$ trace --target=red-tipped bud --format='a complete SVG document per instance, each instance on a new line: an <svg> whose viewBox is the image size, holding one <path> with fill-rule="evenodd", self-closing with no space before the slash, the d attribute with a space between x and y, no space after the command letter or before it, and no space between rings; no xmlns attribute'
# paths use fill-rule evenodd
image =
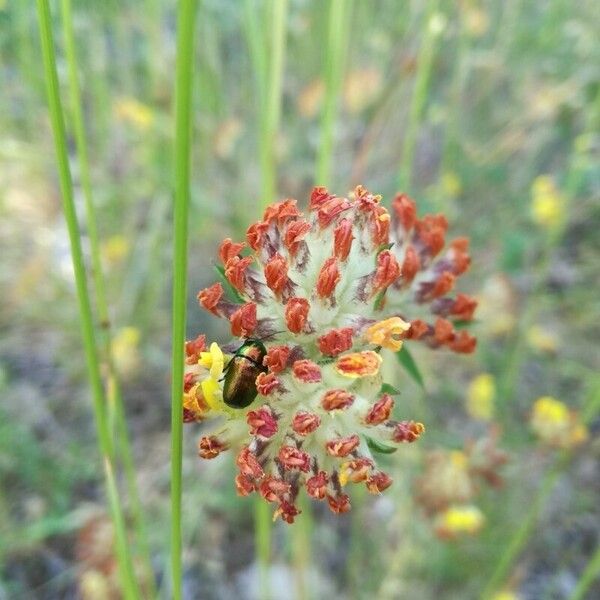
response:
<svg viewBox="0 0 600 600"><path fill-rule="evenodd" d="M291 351L289 347L284 345L279 346L271 346L268 350L266 355L263 360L263 365L267 367L271 373L278 373L282 371L286 368Z"/></svg>
<svg viewBox="0 0 600 600"><path fill-rule="evenodd" d="M232 256L226 264L225 269L225 275L227 279L235 289L242 293L244 293L246 289L246 270L253 261L252 256L242 258L238 256Z"/></svg>
<svg viewBox="0 0 600 600"><path fill-rule="evenodd" d="M369 425L378 425L389 419L394 405L394 401L391 395L387 394L383 394L379 400L371 407L365 418L365 423Z"/></svg>
<svg viewBox="0 0 600 600"><path fill-rule="evenodd" d="M289 224L284 235L284 244L291 256L295 256L306 235L310 232L311 226L309 222L302 220L298 220Z"/></svg>
<svg viewBox="0 0 600 600"><path fill-rule="evenodd" d="M224 265L232 258L238 255L241 251L246 245L244 242L238 243L233 242L230 238L225 238L221 244L219 250L219 255L221 260Z"/></svg>
<svg viewBox="0 0 600 600"><path fill-rule="evenodd" d="M310 458L309 454L292 446L283 446L279 449L278 457L283 467L287 469L296 469L304 472L308 472L310 468Z"/></svg>
<svg viewBox="0 0 600 600"><path fill-rule="evenodd" d="M312 497L316 499L321 500L325 498L327 490L328 478L326 471L319 471L318 474L308 479L305 484L307 493Z"/></svg>
<svg viewBox="0 0 600 600"><path fill-rule="evenodd" d="M305 383L316 383L321 381L321 368L315 363L307 359L302 359L294 362L292 369L294 377Z"/></svg>
<svg viewBox="0 0 600 600"><path fill-rule="evenodd" d="M416 221L415 226L416 232L423 245L427 247L431 256L436 256L443 248L445 244L445 234L448 227L448 223L446 219L441 213L437 215L427 215L420 220Z"/></svg>
<svg viewBox="0 0 600 600"><path fill-rule="evenodd" d="M406 335L407 339L418 340L422 338L427 334L429 330L429 326L426 322L419 319L414 319L416 320L411 321L411 326Z"/></svg>
<svg viewBox="0 0 600 600"><path fill-rule="evenodd" d="M311 211L316 209L329 200L334 197L328 192L327 187L320 186L314 187L311 193L309 207Z"/></svg>
<svg viewBox="0 0 600 600"><path fill-rule="evenodd" d="M411 443L417 440L425 430L424 424L410 420L412 421L402 421L396 424L393 434L393 440L398 443L406 442Z"/></svg>
<svg viewBox="0 0 600 600"><path fill-rule="evenodd" d="M269 226L269 224L265 222L256 222L247 229L246 236L248 243L253 250L258 251L263 245L266 232Z"/></svg>
<svg viewBox="0 0 600 600"><path fill-rule="evenodd" d="M404 194L399 194L392 200L392 209L396 217L401 224L404 230L408 231L412 229L416 220L417 211L415 202L406 195Z"/></svg>
<svg viewBox="0 0 600 600"><path fill-rule="evenodd" d="M413 246L408 246L406 250L401 269L402 281L408 284L413 281L413 280L420 269L420 260L418 255Z"/></svg>
<svg viewBox="0 0 600 600"><path fill-rule="evenodd" d="M264 396L267 396L282 388L281 387L281 383L274 373L270 372L271 373L260 373L257 377L255 383L258 393Z"/></svg>
<svg viewBox="0 0 600 600"><path fill-rule="evenodd" d="M450 342L449 346L451 350L458 353L462 353L466 354L474 352L477 344L477 339L465 331L460 331L452 342Z"/></svg>
<svg viewBox="0 0 600 600"><path fill-rule="evenodd" d="M351 508L350 500L348 495L344 494L340 494L336 496L328 495L327 498L329 507L333 513L339 514L348 512Z"/></svg>
<svg viewBox="0 0 600 600"><path fill-rule="evenodd" d="M351 204L346 198L332 197L321 205L318 210L317 215L318 221L321 228L325 227L332 223L338 216L350 208Z"/></svg>
<svg viewBox="0 0 600 600"><path fill-rule="evenodd" d="M352 231L352 222L348 219L344 218L339 221L334 230L334 256L340 260L345 261L349 255L354 237Z"/></svg>
<svg viewBox="0 0 600 600"><path fill-rule="evenodd" d="M478 303L475 299L465 294L459 293L456 298L450 310L450 314L451 314L458 319L468 321L472 319Z"/></svg>
<svg viewBox="0 0 600 600"><path fill-rule="evenodd" d="M360 443L359 435L354 434L350 436L335 439L327 442L325 447L329 455L336 457L345 457L358 447Z"/></svg>
<svg viewBox="0 0 600 600"><path fill-rule="evenodd" d="M263 498L269 502L281 501L282 497L290 492L291 486L290 484L278 478L271 476L266 476L260 484L259 491Z"/></svg>
<svg viewBox="0 0 600 600"><path fill-rule="evenodd" d="M264 476L264 472L257 458L250 450L248 446L245 446L239 453L236 459L236 464L242 474L255 479L259 479Z"/></svg>
<svg viewBox="0 0 600 600"><path fill-rule="evenodd" d="M342 410L351 406L354 401L354 396L345 390L341 389L334 389L326 392L321 400L321 404L324 409L329 411L334 410Z"/></svg>
<svg viewBox="0 0 600 600"><path fill-rule="evenodd" d="M277 253L269 259L264 268L264 273L267 286L279 297L284 289L289 280L287 273L288 273L288 269L287 260L279 254Z"/></svg>
<svg viewBox="0 0 600 600"><path fill-rule="evenodd" d="M292 421L292 428L298 435L305 436L315 431L319 427L321 420L316 414L304 411L296 413Z"/></svg>
<svg viewBox="0 0 600 600"><path fill-rule="evenodd" d="M388 287L390 285L400 276L401 272L400 266L397 260L390 250L384 250L377 255L377 263L373 283L374 292L377 292Z"/></svg>
<svg viewBox="0 0 600 600"><path fill-rule="evenodd" d="M198 335L194 340L188 341L187 340L185 344L186 364L196 364L200 356L200 353L206 351L206 335Z"/></svg>
<svg viewBox="0 0 600 600"><path fill-rule="evenodd" d="M309 301L305 298L290 298L285 306L285 314L286 324L290 332L298 334L304 331L307 323L310 306Z"/></svg>
<svg viewBox="0 0 600 600"><path fill-rule="evenodd" d="M450 255L453 263L453 273L456 275L460 275L470 268L471 259L468 253L469 242L468 238L458 238L452 241L450 245L451 249Z"/></svg>
<svg viewBox="0 0 600 600"><path fill-rule="evenodd" d="M240 473L236 476L235 481L235 485L238 496L247 496L256 490L256 486L252 479L248 476Z"/></svg>
<svg viewBox="0 0 600 600"><path fill-rule="evenodd" d="M316 289L317 295L321 298L329 298L333 293L341 278L341 276L337 264L337 259L334 257L329 257L324 263L319 273L317 280Z"/></svg>
<svg viewBox="0 0 600 600"><path fill-rule="evenodd" d="M218 456L222 452L228 449L229 446L224 442L220 440L215 436L204 436L199 440L198 447L198 453L201 458L206 459L212 459Z"/></svg>
<svg viewBox="0 0 600 600"><path fill-rule="evenodd" d="M282 520L289 524L294 523L295 517L299 515L301 512L295 505L287 501L283 500L274 514L274 518L281 517Z"/></svg>
<svg viewBox="0 0 600 600"><path fill-rule="evenodd" d="M269 223L273 222L282 225L288 220L302 216L296 205L297 201L294 199L286 199L286 200L273 203L265 209L263 221Z"/></svg>
<svg viewBox="0 0 600 600"><path fill-rule="evenodd" d="M200 304L203 308L216 315L218 314L217 309L219 303L224 294L224 292L221 283L218 282L213 285L200 291L197 297Z"/></svg>
<svg viewBox="0 0 600 600"><path fill-rule="evenodd" d="M366 484L367 489L370 493L377 494L382 492L389 487L390 487L393 482L392 478L384 472L378 472L373 474L367 479Z"/></svg>
<svg viewBox="0 0 600 600"><path fill-rule="evenodd" d="M454 329L452 323L446 319L438 318L435 323L434 328L434 338L437 343L441 344L445 344L450 342L455 338Z"/></svg>
<svg viewBox="0 0 600 600"><path fill-rule="evenodd" d="M430 294L430 298L438 298L445 295L453 289L455 281L455 277L452 273L448 271L443 271L440 275L435 282L432 289Z"/></svg>
<svg viewBox="0 0 600 600"><path fill-rule="evenodd" d="M257 307L254 302L250 302L243 305L231 315L230 320L232 334L237 337L250 337L254 331L257 325Z"/></svg>
<svg viewBox="0 0 600 600"><path fill-rule="evenodd" d="M250 434L259 436L265 438L269 438L276 434L278 428L277 424L277 420L274 416L270 406L263 406L257 410L248 412L246 418L247 422L250 427Z"/></svg>
<svg viewBox="0 0 600 600"><path fill-rule="evenodd" d="M334 357L343 352L349 350L352 346L352 340L353 330L350 326L345 328L335 329L318 338L317 342L320 351L324 356Z"/></svg>

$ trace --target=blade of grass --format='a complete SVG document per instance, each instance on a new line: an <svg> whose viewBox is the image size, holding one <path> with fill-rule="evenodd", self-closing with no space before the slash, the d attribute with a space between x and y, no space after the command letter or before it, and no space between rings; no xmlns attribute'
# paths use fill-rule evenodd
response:
<svg viewBox="0 0 600 600"><path fill-rule="evenodd" d="M505 580L512 566L522 551L534 530L539 517L551 494L557 481L568 465L573 454L571 450L565 449L560 452L553 465L547 472L542 481L537 494L531 503L529 510L502 553L491 576L482 593L482 600L490 600ZM600 410L600 380L596 376L592 382L589 397L581 414L581 421L585 424L590 423L596 416Z"/></svg>
<svg viewBox="0 0 600 600"><path fill-rule="evenodd" d="M117 557L123 595L126 599L140 597L129 551L122 509L118 493L112 464L114 451L107 418L107 414L100 370L100 361L96 343L90 299L87 284L79 229L74 201L73 187L69 163L67 140L57 74L51 15L48 0L37 0L37 9L40 31L45 76L50 116L56 151L62 200L69 235L72 260L79 307L80 319L86 362L92 393L94 414L100 452L103 458L110 511L115 531Z"/></svg>
<svg viewBox="0 0 600 600"><path fill-rule="evenodd" d="M182 600L182 587L181 497L182 491L182 410L186 301L188 217L190 198L191 113L193 72L194 26L197 1L193 0L180 0L178 4L177 21L177 36L175 108L174 174L175 180L173 247L172 335L171 442L171 597L175 600Z"/></svg>
<svg viewBox="0 0 600 600"><path fill-rule="evenodd" d="M61 12L69 79L69 89L72 114L84 201L87 229L90 242L91 272L95 293L95 302L100 323L100 342L107 368L107 380L105 388L108 392L109 406L114 405L117 425L117 438L127 484L138 542L141 550L148 583L155 597L153 570L151 564L143 513L135 476L136 472L131 450L120 385L112 357L109 313L104 275L102 270L100 246L92 187L87 137L83 118L81 94L78 78L78 63L73 25L71 0L61 0Z"/></svg>
<svg viewBox="0 0 600 600"><path fill-rule="evenodd" d="M569 599L570 600L584 600L588 591L591 586L600 576L600 548L598 548L593 556L588 563L577 583L576 587Z"/></svg>
<svg viewBox="0 0 600 600"><path fill-rule="evenodd" d="M423 389L425 389L424 380L422 375L412 355L404 345L400 351L396 352L397 359L414 381Z"/></svg>
<svg viewBox="0 0 600 600"><path fill-rule="evenodd" d="M438 27L436 10L438 5L438 0L428 0L425 13L425 24L423 38L418 54L414 88L409 109L408 121L403 146L399 175L398 189L410 192L413 170L414 157L417 137L422 115L427 99L427 94L435 51L435 42L440 32Z"/></svg>
<svg viewBox="0 0 600 600"><path fill-rule="evenodd" d="M349 29L349 20L352 13L352 0L331 0L329 8L328 27L328 39L324 69L325 91L320 127L320 140L316 166L315 183L319 185L330 185L334 135L334 130L339 104L339 98L343 79Z"/></svg>

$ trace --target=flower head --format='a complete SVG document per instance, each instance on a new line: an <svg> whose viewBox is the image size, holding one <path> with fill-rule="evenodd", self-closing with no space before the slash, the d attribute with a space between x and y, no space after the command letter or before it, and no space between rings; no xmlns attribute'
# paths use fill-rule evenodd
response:
<svg viewBox="0 0 600 600"><path fill-rule="evenodd" d="M494 401L496 393L496 386L494 377L488 373L482 373L474 378L470 383L467 390L466 406L467 412L472 418L484 421L490 421L494 413Z"/></svg>
<svg viewBox="0 0 600 600"><path fill-rule="evenodd" d="M532 198L532 203L531 208L533 220L541 227L549 229L554 229L562 223L564 219L564 198L556 186L552 178L546 175L543 175L536 178L533 183L531 188Z"/></svg>
<svg viewBox="0 0 600 600"><path fill-rule="evenodd" d="M484 523L484 517L479 508L473 505L457 505L449 507L437 516L434 525L436 532L441 538L448 539L453 539L465 535L474 535L480 530Z"/></svg>
<svg viewBox="0 0 600 600"><path fill-rule="evenodd" d="M219 252L226 284L216 283L198 293L199 304L209 312L228 321L233 335L245 341L227 346L228 356L214 343L208 351L203 337L188 343L184 407L185 420L200 420L210 416L220 417L220 428L200 440L199 453L202 458L214 458L229 447L237 453L236 491L243 496L255 492L276 505L275 516L291 524L300 512L295 502L302 489L313 498L326 501L332 511L339 514L350 510L349 483L364 484L371 493L381 494L393 481L377 464L375 452L391 452L403 444L417 441L425 429L421 423L393 416L394 400L383 385L381 348L399 350L412 325L399 314L384 309L386 295L402 276L402 264L390 245L390 216L378 197L359 186L350 198L337 197L321 186L311 193L308 216L301 213L294 199L277 202L266 209L262 220L248 227L245 243L224 239ZM459 295L440 314L469 319L475 307L473 300ZM471 351L472 341L452 331L446 333L444 344L458 351ZM465 269L463 251L451 250L449 261Z"/></svg>

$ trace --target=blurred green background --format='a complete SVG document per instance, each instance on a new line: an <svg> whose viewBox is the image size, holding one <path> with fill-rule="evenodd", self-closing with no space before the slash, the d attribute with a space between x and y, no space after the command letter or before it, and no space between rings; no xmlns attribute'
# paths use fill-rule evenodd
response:
<svg viewBox="0 0 600 600"><path fill-rule="evenodd" d="M599 9L593 0L376 1L346 2L347 19L335 27L342 51L332 68L329 1L290 0L285 9L280 123L273 142L277 198L296 197L303 206L314 181L331 76L338 79L329 187L342 196L360 182L388 202L399 189L416 199L421 213L442 210L450 220L450 233L471 237L473 264L460 289L478 297L478 352L467 357L416 348L413 353L425 380L425 392L405 372L397 374L403 402L428 428L420 443L384 459L396 483L382 498L354 497L352 513L337 518L316 505L304 553L291 532L307 524L274 525L271 587L273 598L413 598L468 599L482 596L527 600L599 597L600 479L597 413L600 401L600 176ZM46 100L35 5L24 0L0 1L0 288L0 598L119 598L114 581L115 563L81 345L73 278ZM169 533L170 318L173 107L176 6L162 0L73 2L73 19L93 191L109 307L113 357L120 377L154 574L164 595ZM260 91L261 62L273 56L271 2L202 0L197 15L194 63L193 151L188 284L188 334L226 341L229 334L197 307L195 293L215 280L212 261L222 237L242 238L246 225L260 216L264 191L259 157L266 110ZM235 496L231 456L208 462L196 459L197 426L184 429L184 590L187 598L257 598L252 501ZM419 496L432 456L456 457L487 434L508 454L501 487L478 485L464 499L483 519L476 532L443 538ZM587 423L586 440L557 448L529 425L535 400L550 395L572 409L570 426ZM59 3L51 3L68 133L74 135ZM71 136L77 208L83 212L80 168ZM87 229L83 227L84 249L89 255Z"/></svg>

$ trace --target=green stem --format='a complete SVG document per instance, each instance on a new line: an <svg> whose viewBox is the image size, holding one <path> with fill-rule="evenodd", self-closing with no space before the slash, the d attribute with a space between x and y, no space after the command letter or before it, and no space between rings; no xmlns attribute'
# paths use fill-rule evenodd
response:
<svg viewBox="0 0 600 600"><path fill-rule="evenodd" d="M438 0L428 0L425 17L425 31L417 59L417 69L414 88L409 109L408 122L405 136L399 173L399 189L410 192L417 135L426 101L435 50L435 43L439 33L436 28L435 20Z"/></svg>
<svg viewBox="0 0 600 600"><path fill-rule="evenodd" d="M275 200L277 191L277 166L275 146L280 121L284 59L285 55L287 0L273 0L270 4L270 21L271 41L269 50L270 60L268 66L267 86L262 95L264 101L261 107L261 141L260 146L262 202L265 207Z"/></svg>
<svg viewBox="0 0 600 600"><path fill-rule="evenodd" d="M182 598L182 547L181 534L182 456L182 407L186 304L188 216L190 196L191 114L192 94L194 34L196 0L180 0L178 4L175 109L174 173L175 177L173 259L172 326L171 447L171 571L172 599L178 600Z"/></svg>
<svg viewBox="0 0 600 600"><path fill-rule="evenodd" d="M71 106L84 200L87 229L90 242L91 264L91 273L95 291L95 299L100 325L100 341L107 369L105 388L108 392L109 406L114 406L117 425L117 439L126 479L137 536L142 552L148 583L154 592L154 577L151 564L143 513L135 476L136 471L131 449L120 385L112 357L110 327L110 321L105 282L101 261L101 254L95 207L92 191L91 175L88 151L88 143L82 110L82 101L78 78L78 65L73 25L71 0L61 0L62 23L65 41L65 49L68 65Z"/></svg>
<svg viewBox="0 0 600 600"><path fill-rule="evenodd" d="M504 581L510 569L526 544L534 529L542 510L554 488L556 482L569 463L572 453L568 448L560 452L553 465L547 472L542 481L537 495L531 504L528 512L518 528L515 532L496 565L494 572L486 585L482 594L482 600L490 600L498 588ZM596 378L592 384L589 398L581 414L582 423L587 424L594 419L600 408L600 379Z"/></svg>
<svg viewBox="0 0 600 600"><path fill-rule="evenodd" d="M254 502L255 540L255 548L259 570L259 597L263 600L269 600L271 597L270 591L269 570L271 550L271 532L272 522L270 505L258 494Z"/></svg>
<svg viewBox="0 0 600 600"><path fill-rule="evenodd" d="M121 504L118 496L113 467L113 445L108 424L104 393L100 370L100 361L96 343L90 299L88 290L79 230L74 201L73 187L69 163L67 140L57 74L51 16L48 0L37 0L37 8L50 116L56 151L63 208L68 229L79 309L81 326L87 369L91 387L95 421L100 452L103 457L110 510L115 530L117 558L123 594L126 599L140 597L129 551Z"/></svg>
<svg viewBox="0 0 600 600"><path fill-rule="evenodd" d="M581 576L574 591L568 600L584 600L590 587L600 576L600 548L598 548L593 556L588 563Z"/></svg>
<svg viewBox="0 0 600 600"><path fill-rule="evenodd" d="M334 130L339 104L339 99L343 78L349 28L349 19L352 12L352 0L331 0L329 9L328 28L328 43L326 53L324 69L325 91L320 127L320 141L317 158L315 183L321 185L329 185L331 181L331 170L334 136Z"/></svg>

